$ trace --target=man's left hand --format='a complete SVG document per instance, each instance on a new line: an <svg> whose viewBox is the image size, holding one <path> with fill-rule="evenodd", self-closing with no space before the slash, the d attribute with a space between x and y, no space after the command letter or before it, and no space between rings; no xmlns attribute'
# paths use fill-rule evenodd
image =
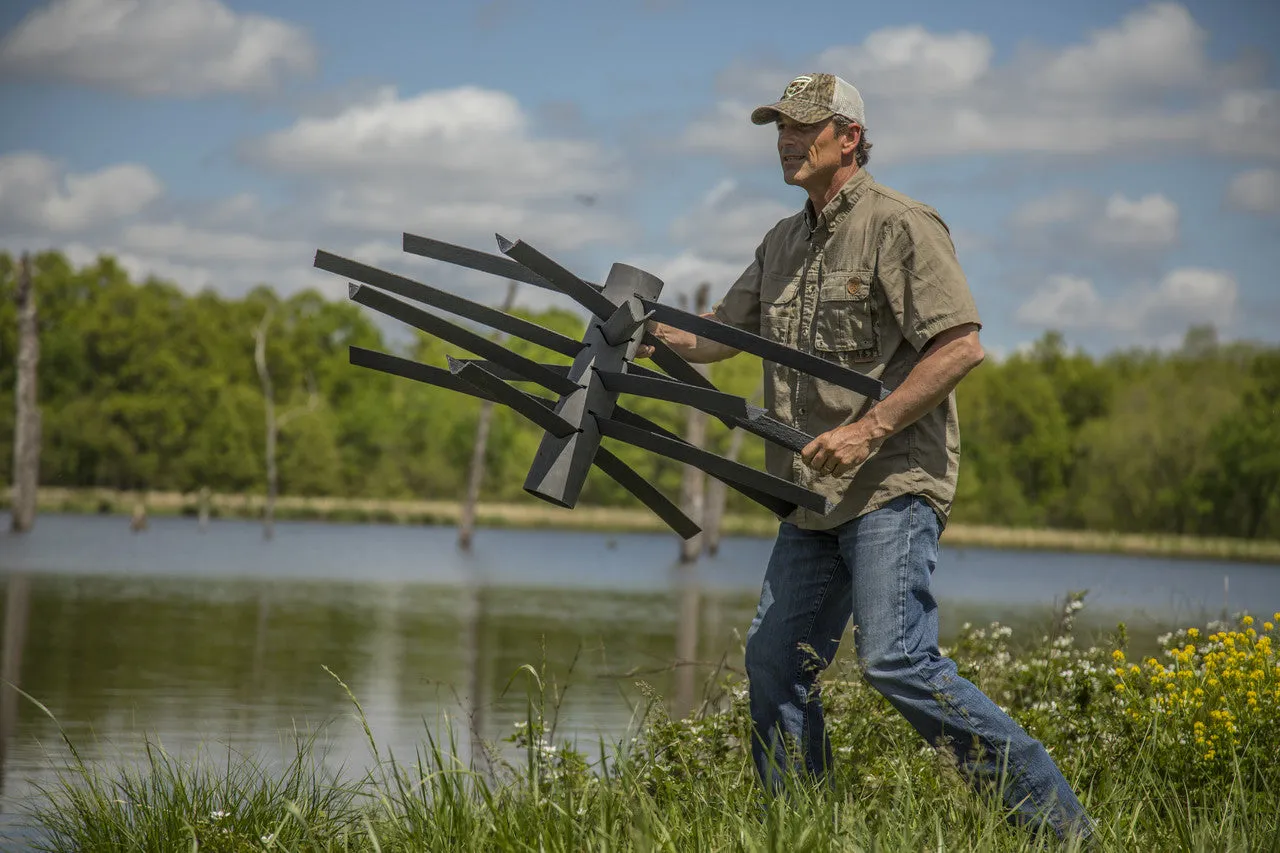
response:
<svg viewBox="0 0 1280 853"><path fill-rule="evenodd" d="M802 457L809 466L822 475L839 476L866 461L879 447L884 439L875 437L872 425L865 419L833 429L818 436L802 450Z"/></svg>

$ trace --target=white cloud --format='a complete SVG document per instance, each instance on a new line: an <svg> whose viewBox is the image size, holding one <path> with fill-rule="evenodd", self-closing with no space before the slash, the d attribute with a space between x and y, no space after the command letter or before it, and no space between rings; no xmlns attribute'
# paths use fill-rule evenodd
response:
<svg viewBox="0 0 1280 853"><path fill-rule="evenodd" d="M1113 194L1107 201L1098 228L1097 235L1100 240L1124 247L1167 247L1175 242L1178 234L1179 212L1177 205L1162 194L1149 194L1137 199L1131 200L1121 194Z"/></svg>
<svg viewBox="0 0 1280 853"><path fill-rule="evenodd" d="M932 94L942 95L962 91L970 87L988 72L994 50L988 36L963 31L951 34L934 34L917 25L873 31L861 45L833 47L819 54L814 65L815 69L838 68L856 85L884 96Z"/></svg>
<svg viewBox="0 0 1280 853"><path fill-rule="evenodd" d="M743 192L735 181L725 180L712 187L691 210L675 218L670 227L670 235L677 243L706 258L728 261L741 267L749 261L766 232L781 219L795 213L796 209L775 200L755 197Z"/></svg>
<svg viewBox="0 0 1280 853"><path fill-rule="evenodd" d="M289 128L266 136L254 150L259 159L277 169L308 174L378 176L425 182L448 177L453 184L464 184L477 180L505 187L502 196L521 198L591 192L605 188L608 165L602 151L591 142L569 139L542 139L531 136L528 119L516 98L505 92L467 86L454 89L430 91L402 99L391 86L333 116L301 119Z"/></svg>
<svg viewBox="0 0 1280 853"><path fill-rule="evenodd" d="M225 293L243 292L261 282L271 283L286 292L307 286L318 286L336 296L342 289L311 268L313 254L322 231L305 222L273 222L261 209L257 199L249 195L234 196L209 205L184 207L156 203L163 194L163 185L147 168L134 164L115 164L93 172L75 173L40 153L24 152L0 157L0 248L18 251L49 245L62 250L75 265L92 263L102 254L113 256L130 275L140 280L152 276L175 282L190 291L213 285Z"/></svg>
<svg viewBox="0 0 1280 853"><path fill-rule="evenodd" d="M1238 285L1233 275L1223 271L1199 268L1181 268L1168 274L1140 305L1139 317L1142 324L1182 330L1190 323L1211 324L1220 329L1229 325L1233 321L1238 295Z"/></svg>
<svg viewBox="0 0 1280 853"><path fill-rule="evenodd" d="M1220 331L1231 326L1235 319L1239 285L1230 273L1220 270L1186 267L1172 270L1156 283L1131 287L1110 295L1100 294L1090 279L1067 275L1053 275L1018 308L1014 319L1026 325L1063 330L1092 330L1124 333L1135 343L1176 340L1191 325L1212 325Z"/></svg>
<svg viewBox="0 0 1280 853"><path fill-rule="evenodd" d="M302 241L269 239L253 234L200 228L178 222L136 224L125 228L120 241L130 251L182 261L213 263L227 262L240 264L280 262L307 265L316 247Z"/></svg>
<svg viewBox="0 0 1280 853"><path fill-rule="evenodd" d="M1029 201L1013 212L1010 221L1021 242L1038 250L1070 255L1086 248L1121 252L1145 251L1154 252L1172 247L1178 240L1180 213L1177 204L1159 192L1132 198L1116 193L1107 198L1085 191L1065 190Z"/></svg>
<svg viewBox="0 0 1280 853"><path fill-rule="evenodd" d="M248 156L266 169L303 176L316 190L315 207L324 223L353 231L395 233L404 230L490 247L496 231L554 250L573 250L594 242L623 240L629 231L615 208L627 179L618 161L597 144L583 139L538 137L520 103L506 92L467 86L404 97L387 87L330 115L304 118L249 145Z"/></svg>
<svg viewBox="0 0 1280 853"><path fill-rule="evenodd" d="M874 141L873 164L972 154L1030 153L1063 155L1194 150L1266 158L1280 158L1280 94L1266 83L1265 69L1247 62L1216 62L1205 50L1205 34L1181 5L1158 3L1134 11L1110 27L1095 32L1082 42L1061 48L1024 48L997 65L987 38L969 32L933 33L916 26L876 30L857 44L832 46L802 62L804 70L830 70L858 85L867 103L868 136ZM772 137L764 130L753 131L747 119L751 107L773 100L795 70L760 64L753 67L734 66L722 79L723 99L687 127L682 142L692 150L764 163L772 154Z"/></svg>
<svg viewBox="0 0 1280 853"><path fill-rule="evenodd" d="M93 264L102 255L111 256L131 278L138 281L153 277L174 283L192 292L199 290L214 283L214 275L208 268L174 262L164 257L139 255L110 244L91 245L83 242L73 242L59 248L71 264L79 267Z"/></svg>
<svg viewBox="0 0 1280 853"><path fill-rule="evenodd" d="M1095 31L1086 43L1069 47L1052 58L1041 70L1041 80L1046 89L1056 92L1092 97L1099 93L1153 89L1169 89L1175 86L1199 87L1206 80L1210 68L1203 46L1207 36L1184 7L1173 3L1154 3L1129 15L1114 27Z"/></svg>
<svg viewBox="0 0 1280 853"><path fill-rule="evenodd" d="M287 76L312 73L316 65L316 49L307 35L295 25L261 15L236 13L218 0L56 0L31 12L0 43L0 68L10 73L61 80L145 96L169 95L190 96L218 93L260 92L276 88Z"/></svg>
<svg viewBox="0 0 1280 853"><path fill-rule="evenodd" d="M83 174L67 173L58 163L39 153L21 152L0 156L0 223L59 233L77 232L137 214L162 195L163 187L158 178L145 167L137 164L122 164Z"/></svg>
<svg viewBox="0 0 1280 853"><path fill-rule="evenodd" d="M1238 173L1229 183L1226 193L1226 203L1231 208L1259 215L1274 215L1280 212L1280 169L1262 168Z"/></svg>
<svg viewBox="0 0 1280 853"><path fill-rule="evenodd" d="M1031 200L1015 210L1011 218L1011 224L1023 228L1041 228L1084 220L1094 213L1095 202L1087 192L1065 190Z"/></svg>
<svg viewBox="0 0 1280 853"><path fill-rule="evenodd" d="M187 258L171 254L162 249L152 252L143 247L134 247L122 240L108 238L100 240L69 242L58 247L73 265L81 266L93 263L100 256L111 256L136 282L152 277L170 282L191 293L209 287L226 296L240 295L261 284L268 285L283 295L307 288L314 289L329 298L341 299L346 297L346 281L313 269L310 257L284 261L252 259Z"/></svg>
<svg viewBox="0 0 1280 853"><path fill-rule="evenodd" d="M1017 310L1016 320L1029 325L1067 329L1092 326L1097 324L1103 316L1102 302L1090 280L1072 275L1054 275Z"/></svg>
<svg viewBox="0 0 1280 853"><path fill-rule="evenodd" d="M667 230L676 250L666 254L650 254L626 258L625 262L649 271L664 281L664 301L674 301L678 295L690 295L702 282L710 283L713 301L719 299L750 263L756 249L767 231L781 219L795 213L796 209L776 200L753 195L733 180L723 180L713 186L688 210L675 218Z"/></svg>

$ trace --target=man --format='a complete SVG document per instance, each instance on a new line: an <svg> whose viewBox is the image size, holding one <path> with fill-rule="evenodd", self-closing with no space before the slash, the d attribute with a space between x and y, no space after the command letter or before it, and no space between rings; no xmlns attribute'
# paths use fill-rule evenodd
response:
<svg viewBox="0 0 1280 853"><path fill-rule="evenodd" d="M851 84L828 73L793 79L780 100L752 111L753 124L775 123L783 179L809 195L803 210L770 229L746 270L709 316L881 379L891 393L881 403L766 361L765 400L775 418L818 436L799 454L767 444L767 470L831 498L837 507L826 517L798 508L781 525L765 576L758 610L747 636L746 660L755 737L753 757L766 788L778 790L784 774L796 769L821 778L832 761L819 694L818 675L832 660L851 616L859 661L866 678L932 745L950 745L968 776L979 786L999 786L1011 812L1027 823L1047 824L1060 834L1089 831L1086 813L1045 749L967 680L938 649L938 614L929 583L958 478L959 434L953 388L983 360L979 317L945 225L933 209L875 182L865 168L869 155L862 97ZM731 356L737 351L659 323L653 332L690 361L706 363Z"/></svg>

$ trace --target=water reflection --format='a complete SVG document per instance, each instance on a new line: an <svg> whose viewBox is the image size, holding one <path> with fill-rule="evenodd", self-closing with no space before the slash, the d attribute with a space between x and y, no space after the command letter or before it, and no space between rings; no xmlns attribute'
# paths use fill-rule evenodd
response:
<svg viewBox="0 0 1280 853"><path fill-rule="evenodd" d="M470 555L455 550L452 529L281 523L274 541L265 544L254 524L214 520L203 535L196 519L155 519L145 535L132 535L116 518L46 517L30 537L0 537L0 570L5 573L4 676L44 702L88 760L128 760L145 733L174 752L216 742L271 755L288 754L290 730L323 727L331 761L358 770L370 759L350 701L325 667L343 679L361 701L379 746L410 759L427 731L444 735L446 714L463 755L481 755L481 743L502 741L527 714L527 681L517 675L522 665L533 664L563 695L556 732L586 746L623 736L642 700L635 682L648 681L680 715L700 705L704 686L723 664L741 669L741 635L749 624L770 541L728 538L715 559L678 567L669 536L482 530ZM1139 641L1176 622L1216 617L1223 607L1223 575L1230 574L1228 607L1280 607L1280 572L1276 567L1142 560L1081 555L945 550L935 581L946 636L966 620L1044 629L1055 603L1075 588L1092 590L1082 624L1111 627L1124 618ZM7 688L0 691L1 812L50 776L50 760L66 756L54 723Z"/></svg>
<svg viewBox="0 0 1280 853"><path fill-rule="evenodd" d="M21 673L24 647L26 641L29 598L29 585L25 574L10 574L6 582L6 596L2 646L0 650L0 743L0 796L4 795L6 774L5 769L10 744L14 736L18 715L18 688L21 684Z"/></svg>

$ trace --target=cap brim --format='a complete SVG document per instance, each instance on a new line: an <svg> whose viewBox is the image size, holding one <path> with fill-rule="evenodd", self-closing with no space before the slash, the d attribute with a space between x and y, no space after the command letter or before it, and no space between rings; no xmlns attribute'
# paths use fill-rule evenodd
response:
<svg viewBox="0 0 1280 853"><path fill-rule="evenodd" d="M831 109L795 99L791 99L764 106L758 107L751 113L751 121L758 126L776 121L779 114L785 115L795 121L805 124L809 124L824 121L835 114Z"/></svg>

